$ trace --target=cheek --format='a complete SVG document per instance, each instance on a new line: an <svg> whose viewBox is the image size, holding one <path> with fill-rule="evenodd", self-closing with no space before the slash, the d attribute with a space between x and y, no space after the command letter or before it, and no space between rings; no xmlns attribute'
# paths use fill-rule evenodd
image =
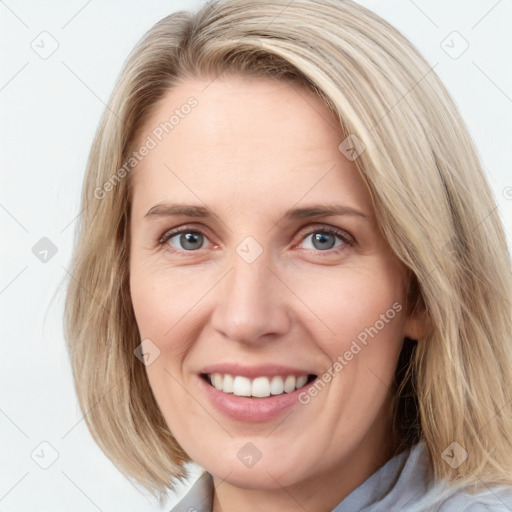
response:
<svg viewBox="0 0 512 512"><path fill-rule="evenodd" d="M331 358L348 348L352 340L370 338L369 330L375 338L377 330L380 339L385 339L401 341L402 319L404 307L404 293L403 282L399 273L390 272L388 266L381 265L379 261L368 261L364 267L354 268L335 269L330 275L325 273L318 274L311 279L297 281L294 290L315 316L315 333L325 333L317 338Z"/></svg>
<svg viewBox="0 0 512 512"><path fill-rule="evenodd" d="M167 413L181 407L187 408L187 400L191 397L183 392L185 367L188 354L200 336L204 323L204 308L208 302L204 300L205 292L212 287L204 273L199 279L197 269L183 267L174 269L167 266L164 270L149 264L132 267L130 278L131 299L141 339L148 339L156 345L159 355L151 364L146 366L146 372L156 400L167 419Z"/></svg>
<svg viewBox="0 0 512 512"><path fill-rule="evenodd" d="M159 354L151 363L145 366L147 376L156 401L169 427L173 431L177 429L179 434L181 423L173 412L177 410L188 410L187 401L190 397L183 390L183 376L182 365L187 353L198 334L195 330L194 313L193 305L197 303L200 296L200 290L187 285L187 280L180 277L180 273L168 269L164 272L160 269L140 265L130 273L130 284L131 298L136 320L142 340L151 340ZM204 421L204 418L197 418L197 422ZM196 283L197 279L190 282Z"/></svg>
<svg viewBox="0 0 512 512"><path fill-rule="evenodd" d="M181 363L189 347L189 334L182 331L183 322L178 321L187 315L190 306L176 290L183 290L175 278L171 280L166 274L149 267L138 266L135 271L131 270L130 281L131 298L141 340L147 340L152 351L158 355L151 363L145 366L146 373L155 398L165 417L167 411L172 410L180 404L166 402L170 398L179 396L179 384L182 380L181 373ZM190 288L184 288L186 293L190 293Z"/></svg>
<svg viewBox="0 0 512 512"><path fill-rule="evenodd" d="M171 267L164 270L152 268L148 265L131 272L130 281L131 298L137 323L142 337L153 338L160 340L173 338L174 333L182 327L181 323L189 325L191 316L193 317L200 308L201 299L205 292L205 280L198 277L197 272L180 269L174 272Z"/></svg>

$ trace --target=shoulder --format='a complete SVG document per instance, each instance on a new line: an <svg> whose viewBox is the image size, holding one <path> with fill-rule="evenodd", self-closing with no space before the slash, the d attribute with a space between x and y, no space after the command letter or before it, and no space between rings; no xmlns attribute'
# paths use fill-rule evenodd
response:
<svg viewBox="0 0 512 512"><path fill-rule="evenodd" d="M172 508L170 512L211 512L212 507L213 489L213 480L211 476L208 472L204 471L191 487L184 497Z"/></svg>
<svg viewBox="0 0 512 512"><path fill-rule="evenodd" d="M441 484L437 484L414 503L404 509L404 512L512 512L512 488L506 487L493 487L477 493L471 493L464 489L456 488Z"/></svg>
<svg viewBox="0 0 512 512"><path fill-rule="evenodd" d="M403 512L512 512L512 487L506 486L490 486L480 491L471 491L467 484L454 485L443 481L434 481L429 461L429 452L425 442L421 442L411 449L405 465L395 487L382 503L388 498L394 497L392 501L393 506L400 505L396 510Z"/></svg>
<svg viewBox="0 0 512 512"><path fill-rule="evenodd" d="M486 491L475 494L471 494L465 491L461 491L457 492L443 503L440 507L438 512L449 512L453 511L470 512L512 512L512 488L498 487L486 489Z"/></svg>

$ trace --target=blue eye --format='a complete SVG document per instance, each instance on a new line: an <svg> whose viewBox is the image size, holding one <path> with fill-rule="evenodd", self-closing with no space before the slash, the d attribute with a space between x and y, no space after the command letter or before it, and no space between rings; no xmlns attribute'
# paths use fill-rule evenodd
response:
<svg viewBox="0 0 512 512"><path fill-rule="evenodd" d="M305 249L331 254L340 252L348 246L352 246L354 242L351 235L342 230L333 227L323 226L305 233L302 238L301 244L309 244ZM164 234L159 241L159 245L169 245L172 252L193 252L205 248L208 239L206 235L197 229L191 229L184 227L170 231Z"/></svg>
<svg viewBox="0 0 512 512"><path fill-rule="evenodd" d="M203 234L198 231L184 229L177 232L167 234L161 239L160 243L168 242L174 248L179 250L190 251L201 249L206 238ZM173 243L173 239L177 239L178 247Z"/></svg>
<svg viewBox="0 0 512 512"><path fill-rule="evenodd" d="M322 228L308 233L304 240L305 241L310 240L310 247L305 248L316 250L323 252L346 245L351 245L351 240L343 232L333 228Z"/></svg>

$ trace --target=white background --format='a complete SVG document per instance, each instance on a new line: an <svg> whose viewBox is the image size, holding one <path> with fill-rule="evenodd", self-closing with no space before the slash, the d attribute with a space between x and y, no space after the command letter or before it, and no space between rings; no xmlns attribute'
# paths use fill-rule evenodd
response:
<svg viewBox="0 0 512 512"><path fill-rule="evenodd" d="M137 41L158 20L176 10L196 8L202 0L103 1L85 0L43 2L0 0L1 72L0 76L1 152L0 220L2 229L2 264L0 276L0 311L2 326L0 369L0 511L117 511L134 512L168 510L177 498L172 496L162 510L157 503L122 476L92 440L77 404L62 329L64 286L70 261L84 168L93 135L123 62ZM407 35L426 57L452 93L474 137L493 188L511 245L512 239L512 189L511 154L512 112L512 58L512 0L475 0L462 2L451 0L366 0L360 2L385 18ZM440 45L455 30L469 43L469 47L457 60L449 56ZM44 60L30 47L45 30L59 43L56 52ZM35 257L31 248L44 236L56 245L58 252L45 264ZM40 463L49 463L54 449L59 458L47 469L43 469L30 457L35 449ZM454 38L455 51L462 41ZM53 447L39 446L44 440Z"/></svg>

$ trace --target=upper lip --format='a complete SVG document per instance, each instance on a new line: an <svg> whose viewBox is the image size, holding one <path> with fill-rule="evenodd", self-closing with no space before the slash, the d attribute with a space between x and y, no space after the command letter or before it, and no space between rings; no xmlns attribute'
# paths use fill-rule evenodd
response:
<svg viewBox="0 0 512 512"><path fill-rule="evenodd" d="M316 373L307 369L282 365L269 364L265 364L249 366L235 363L219 363L205 366L200 373L207 374L212 374L216 373L223 374L227 374L235 376L243 376L249 378L254 378L264 376L272 377L273 376L288 376L292 375L298 377L304 375L317 375Z"/></svg>

